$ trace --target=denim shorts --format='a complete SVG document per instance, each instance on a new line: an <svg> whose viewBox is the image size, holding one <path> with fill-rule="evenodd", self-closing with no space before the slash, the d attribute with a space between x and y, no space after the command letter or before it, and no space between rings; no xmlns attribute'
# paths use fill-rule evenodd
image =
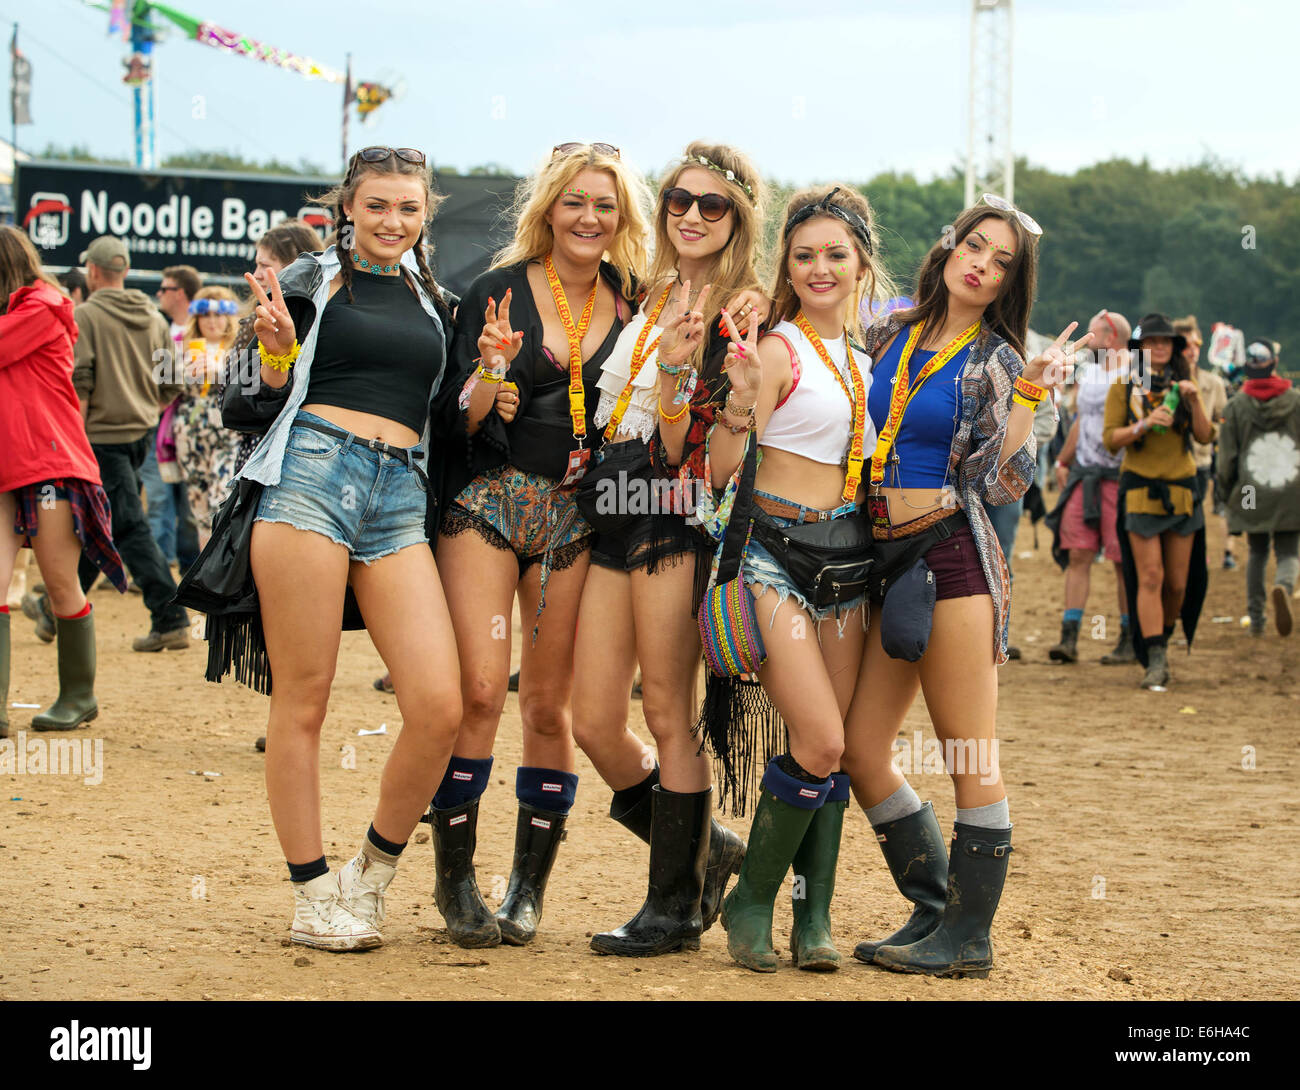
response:
<svg viewBox="0 0 1300 1090"><path fill-rule="evenodd" d="M816 623L831 618L837 618L838 634L842 636L844 625L851 611L866 604L866 595L821 609L814 607L799 590L786 570L775 560L771 554L752 534L743 553L742 572L745 583L758 598L768 589L775 590L781 603L791 596ZM764 518L781 527L793 526L797 520L765 513ZM867 622L866 610L862 609L862 624L865 630ZM781 501L799 507L790 500Z"/></svg>
<svg viewBox="0 0 1300 1090"><path fill-rule="evenodd" d="M427 488L419 473L393 455L370 449L358 437L337 438L297 424L304 419L337 428L314 414L299 411L289 434L278 485L264 487L255 521L284 523L319 534L347 548L350 558L367 564L412 545L428 544L424 529L427 509ZM408 448L413 458L421 453L420 447Z"/></svg>

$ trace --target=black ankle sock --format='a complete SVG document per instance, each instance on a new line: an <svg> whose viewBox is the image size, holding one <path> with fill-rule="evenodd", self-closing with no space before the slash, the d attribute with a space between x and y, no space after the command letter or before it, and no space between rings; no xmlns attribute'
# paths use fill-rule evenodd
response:
<svg viewBox="0 0 1300 1090"><path fill-rule="evenodd" d="M1159 636L1149 638L1146 642L1148 648L1155 647L1159 647L1163 648L1167 647L1167 636L1163 634Z"/></svg>
<svg viewBox="0 0 1300 1090"><path fill-rule="evenodd" d="M821 785L827 783L827 777L819 777L807 771L795 761L790 754L782 754L776 760L781 771L795 779L805 783Z"/></svg>
<svg viewBox="0 0 1300 1090"><path fill-rule="evenodd" d="M1167 644L1169 638L1174 634L1175 624L1166 624L1163 629L1163 636Z"/></svg>
<svg viewBox="0 0 1300 1090"><path fill-rule="evenodd" d="M406 845L393 843L381 837L376 831L372 823L368 830L367 837L371 844L383 852L392 856L400 856Z"/></svg>
<svg viewBox="0 0 1300 1090"><path fill-rule="evenodd" d="M310 881L329 872L326 859L323 855L316 860L301 864L287 863L290 873L292 883L302 883Z"/></svg>
<svg viewBox="0 0 1300 1090"><path fill-rule="evenodd" d="M625 814L634 808L649 795L653 787L660 782L660 768L656 765L652 772L641 782L630 787L614 792L611 808L611 813Z"/></svg>

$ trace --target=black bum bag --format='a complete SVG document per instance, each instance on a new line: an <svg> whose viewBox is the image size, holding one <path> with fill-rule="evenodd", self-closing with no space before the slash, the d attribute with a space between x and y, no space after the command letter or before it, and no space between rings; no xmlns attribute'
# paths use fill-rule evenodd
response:
<svg viewBox="0 0 1300 1090"><path fill-rule="evenodd" d="M752 533L789 575L801 594L816 608L823 609L862 596L867 592L875 562L870 530L861 511L828 521L782 527L774 522L760 509L756 509Z"/></svg>

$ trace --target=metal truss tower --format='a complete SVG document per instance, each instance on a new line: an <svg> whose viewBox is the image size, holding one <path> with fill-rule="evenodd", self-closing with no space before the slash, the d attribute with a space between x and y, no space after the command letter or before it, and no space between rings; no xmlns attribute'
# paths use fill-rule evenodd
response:
<svg viewBox="0 0 1300 1090"><path fill-rule="evenodd" d="M1014 202L1014 159L1011 140L1013 69L1013 0L972 0L970 47L969 118L965 189L965 206L970 207L982 192L991 192Z"/></svg>

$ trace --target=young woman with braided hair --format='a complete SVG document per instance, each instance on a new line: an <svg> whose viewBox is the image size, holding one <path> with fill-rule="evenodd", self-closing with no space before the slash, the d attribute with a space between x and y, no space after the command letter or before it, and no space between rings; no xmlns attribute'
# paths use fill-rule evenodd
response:
<svg viewBox="0 0 1300 1090"><path fill-rule="evenodd" d="M329 950L364 949L379 944L385 894L401 852L445 770L460 717L459 663L449 613L425 530L429 485L424 466L439 461L441 437L432 433L431 407L444 375L451 319L425 254L424 235L437 203L423 153L409 148L369 147L353 155L341 185L319 199L336 214L338 246L299 257L279 278L268 272L266 291L252 276L262 383L284 406L239 476L263 485L250 547L273 683L267 734L266 774L271 813L296 892L292 941ZM358 854L334 877L323 854L319 792L319 750L348 585L354 591L370 635L391 673L404 724L383 774L377 811Z"/></svg>
<svg viewBox="0 0 1300 1090"><path fill-rule="evenodd" d="M655 248L642 309L625 328L602 368L596 424L605 428L604 456L645 488L646 508L631 489L616 497L616 524L596 534L580 612L575 657L574 736L614 793L609 815L650 845L649 891L636 918L613 931L594 935L590 946L601 954L648 956L698 947L700 934L716 920L728 877L739 868L745 847L740 838L713 819L710 766L691 730L696 714L696 673L701 654L696 614L714 550L708 535L688 523L695 486L702 483L702 440L725 393L722 363L728 340L716 331L723 302L746 320L760 321L769 308L753 265L762 229L762 184L755 166L735 148L695 141L661 181L655 213ZM659 762L628 727L630 685L639 661L644 718L657 747Z"/></svg>
<svg viewBox="0 0 1300 1090"><path fill-rule="evenodd" d="M470 287L460 304L457 335L444 400L457 438L447 460L446 507L437 550L460 652L464 714L452 759L430 809L437 859L435 899L453 941L464 947L526 944L533 940L542 915L544 894L578 785L570 717L576 620L591 549L592 529L578 509L573 488L603 437L594 420L601 367L631 315L646 259L645 185L610 144L556 145L544 166L519 187L514 239ZM519 682L523 761L515 776L517 812L514 859L504 900L494 915L482 898L473 867L479 800L486 789L510 672L510 621L518 595L525 627Z"/></svg>

